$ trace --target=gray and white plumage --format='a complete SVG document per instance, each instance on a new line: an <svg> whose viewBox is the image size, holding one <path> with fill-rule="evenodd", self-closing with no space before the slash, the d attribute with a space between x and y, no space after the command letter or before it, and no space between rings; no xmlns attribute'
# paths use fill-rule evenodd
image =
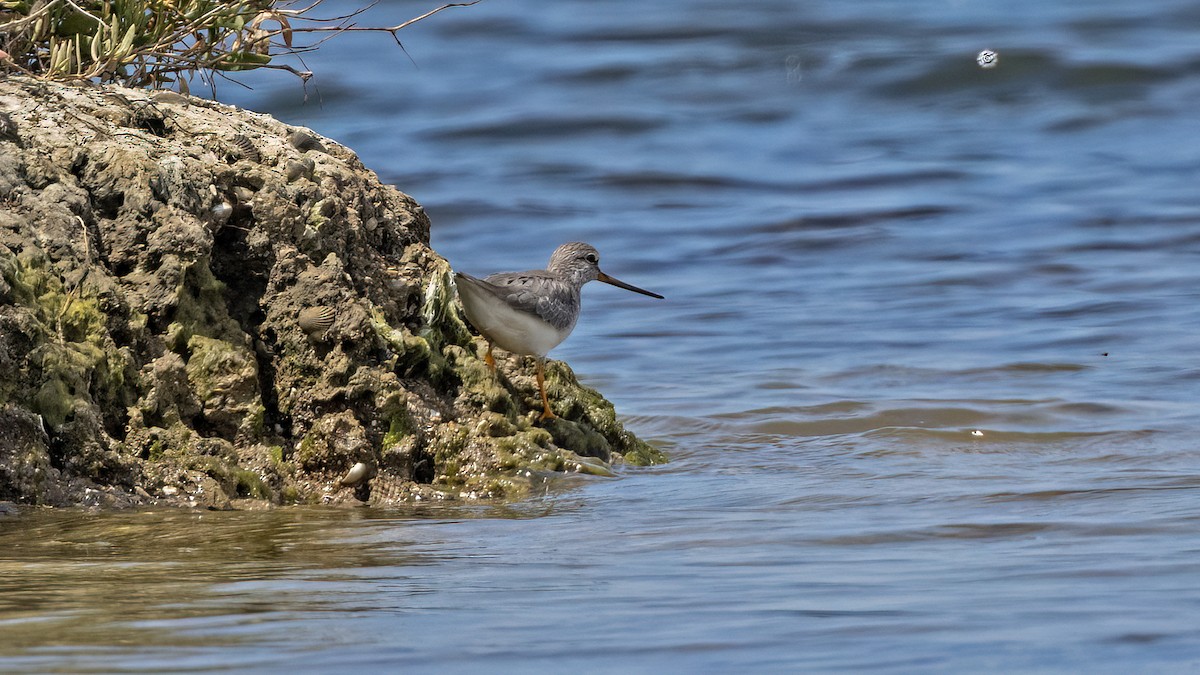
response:
<svg viewBox="0 0 1200 675"><path fill-rule="evenodd" d="M495 273L483 279L497 296L514 309L535 314L559 330L571 331L577 321L581 304L581 286L571 284L547 271L534 270L523 272Z"/></svg>
<svg viewBox="0 0 1200 675"><path fill-rule="evenodd" d="M570 334L577 322L581 306L581 287L589 281L597 280L658 298L662 296L624 283L603 273L598 266L599 255L595 248L581 241L561 245L553 254L546 269L492 274L482 280L456 271L455 276L467 319L488 339L507 351L519 354L530 354L542 357Z"/></svg>

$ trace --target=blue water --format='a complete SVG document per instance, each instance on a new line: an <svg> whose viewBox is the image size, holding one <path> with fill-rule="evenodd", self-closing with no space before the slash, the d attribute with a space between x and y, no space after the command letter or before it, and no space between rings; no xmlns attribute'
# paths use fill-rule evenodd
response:
<svg viewBox="0 0 1200 675"><path fill-rule="evenodd" d="M783 2L557 3L487 0L474 7L448 10L400 34L411 60L384 35L342 35L305 59L318 76L307 88L278 72L246 75L253 92L221 83L218 97L314 129L355 149L370 168L427 207L435 250L470 274L541 267L557 244L580 239L598 246L607 273L668 296L661 302L594 283L575 334L553 353L616 403L630 429L670 452L668 466L622 470L618 479L565 478L541 497L513 506L213 514L32 515L0 526L0 665L7 670L334 670L623 672L872 671L1194 672L1200 668L1200 465L1194 431L1200 427L1200 114L1200 12L1192 2ZM430 6L384 1L358 24L397 24ZM983 48L999 53L998 67L982 70L974 60ZM333 15L358 4L327 1L322 10Z"/></svg>

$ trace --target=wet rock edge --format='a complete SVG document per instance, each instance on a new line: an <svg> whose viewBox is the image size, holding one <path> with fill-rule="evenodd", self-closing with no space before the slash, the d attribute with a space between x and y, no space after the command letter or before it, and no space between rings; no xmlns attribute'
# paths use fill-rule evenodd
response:
<svg viewBox="0 0 1200 675"><path fill-rule="evenodd" d="M425 500L512 499L530 495L564 472L611 475L613 463L649 464L664 461L662 454L624 429L608 400L579 383L567 365L551 361L547 383L559 419L538 424L539 400L528 361L502 357L497 379L478 358L482 345L460 318L447 262L429 248L429 220L414 199L380 182L352 151L307 129L202 99L109 86L67 85L14 77L0 80L0 500L54 506L120 507L163 504L220 509L298 503L390 505Z"/></svg>

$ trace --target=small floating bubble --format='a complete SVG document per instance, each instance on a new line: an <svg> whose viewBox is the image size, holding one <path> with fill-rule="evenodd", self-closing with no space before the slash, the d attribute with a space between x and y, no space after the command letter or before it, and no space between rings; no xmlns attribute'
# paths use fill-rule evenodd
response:
<svg viewBox="0 0 1200 675"><path fill-rule="evenodd" d="M985 49L978 54L976 60L979 66L986 69L990 69L998 65L998 55L995 51Z"/></svg>
<svg viewBox="0 0 1200 675"><path fill-rule="evenodd" d="M803 65L800 56L796 55L790 55L785 59L786 73L788 82L800 82L803 78Z"/></svg>

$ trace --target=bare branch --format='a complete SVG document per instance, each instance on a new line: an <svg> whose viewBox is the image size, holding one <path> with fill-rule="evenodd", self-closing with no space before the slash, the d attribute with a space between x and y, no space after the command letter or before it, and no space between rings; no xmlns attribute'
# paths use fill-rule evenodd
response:
<svg viewBox="0 0 1200 675"><path fill-rule="evenodd" d="M379 4L380 0L375 0L368 5L346 15L335 17L319 18L302 16L323 2L323 0L318 0L308 7L300 10L279 10L279 12L300 17L301 15L305 20L317 23L330 23L344 21L358 16L373 8Z"/></svg>
<svg viewBox="0 0 1200 675"><path fill-rule="evenodd" d="M321 27L299 28L293 29L294 32L346 32L353 31L376 32L388 32L394 34L407 27L449 8L473 6L483 0L474 0L470 2L445 4L430 11L392 27L359 27L355 26L341 27Z"/></svg>

